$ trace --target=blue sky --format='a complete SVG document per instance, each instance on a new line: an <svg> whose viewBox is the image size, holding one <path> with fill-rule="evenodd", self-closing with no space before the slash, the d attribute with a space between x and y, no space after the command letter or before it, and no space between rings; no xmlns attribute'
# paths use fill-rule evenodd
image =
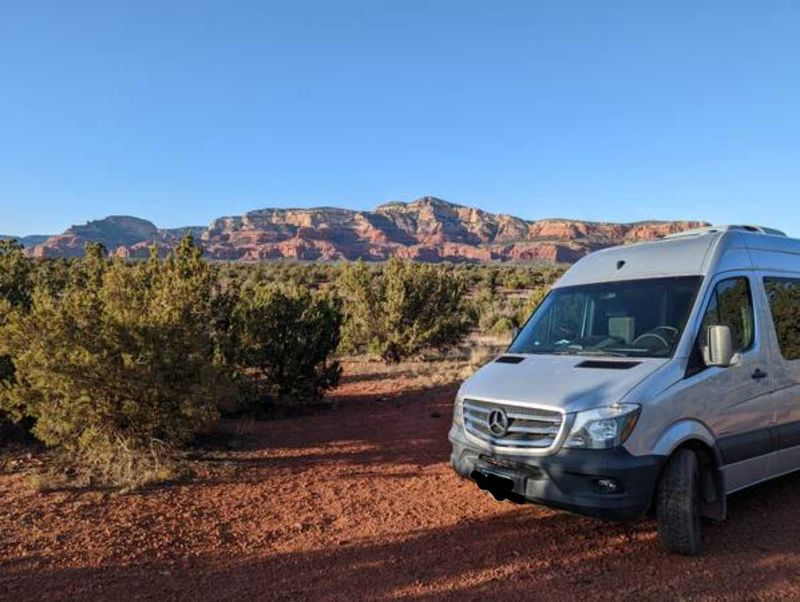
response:
<svg viewBox="0 0 800 602"><path fill-rule="evenodd" d="M215 217L261 207L336 205L367 209L391 199L410 200L426 194L528 218L557 217L617 221L683 218L772 225L800 236L800 4L792 0L750 1L437 1L158 1L2 0L0 14L0 234L52 233L107 214L134 214L166 227L205 223Z"/></svg>

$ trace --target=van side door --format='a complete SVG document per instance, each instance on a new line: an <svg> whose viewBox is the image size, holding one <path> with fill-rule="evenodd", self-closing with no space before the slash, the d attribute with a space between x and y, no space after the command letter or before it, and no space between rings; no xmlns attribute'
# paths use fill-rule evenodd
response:
<svg viewBox="0 0 800 602"><path fill-rule="evenodd" d="M769 342L763 335L762 325L765 311L763 295L754 295L755 279L750 273L733 273L716 276L708 290L702 319L687 370L687 384L692 395L700 404L700 416L713 433L723 458L727 493L765 479L771 449L771 435L774 407L771 395L771 377L769 373ZM731 329L737 358L733 365L726 367L707 367L703 359L708 326L725 325Z"/></svg>
<svg viewBox="0 0 800 602"><path fill-rule="evenodd" d="M764 273L763 285L770 312L770 334L774 339L774 353L772 370L774 374L775 424L773 431L773 445L775 453L768 469L771 476L777 476L800 469L800 276Z"/></svg>

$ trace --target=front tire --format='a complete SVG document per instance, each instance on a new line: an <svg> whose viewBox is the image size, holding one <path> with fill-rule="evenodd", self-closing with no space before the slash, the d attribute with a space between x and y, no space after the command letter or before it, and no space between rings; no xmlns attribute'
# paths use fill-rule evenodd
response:
<svg viewBox="0 0 800 602"><path fill-rule="evenodd" d="M681 449L670 457L658 486L657 497L657 513L658 531L662 545L669 551L685 555L694 556L700 552L702 545L700 502L701 491L699 462L696 453L688 449Z"/></svg>

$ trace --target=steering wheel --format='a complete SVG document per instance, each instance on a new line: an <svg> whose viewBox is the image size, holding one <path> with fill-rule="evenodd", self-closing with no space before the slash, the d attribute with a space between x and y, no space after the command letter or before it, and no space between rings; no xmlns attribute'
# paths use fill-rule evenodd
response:
<svg viewBox="0 0 800 602"><path fill-rule="evenodd" d="M655 331L659 329L654 329L654 331L650 331L643 334L638 337L633 341L633 345L637 346L642 340L649 338L654 338L662 345L668 349L672 346L671 345L666 338L656 332Z"/></svg>
<svg viewBox="0 0 800 602"><path fill-rule="evenodd" d="M633 345L638 346L641 341L648 338L653 338L655 339L666 348L670 348L670 345L665 338L658 334L653 332L649 332L643 334L638 337L633 341Z"/></svg>
<svg viewBox="0 0 800 602"><path fill-rule="evenodd" d="M663 325L665 326L660 326L654 329L655 331L664 330L671 332L673 337L677 336L679 332L679 329L671 326L669 326Z"/></svg>

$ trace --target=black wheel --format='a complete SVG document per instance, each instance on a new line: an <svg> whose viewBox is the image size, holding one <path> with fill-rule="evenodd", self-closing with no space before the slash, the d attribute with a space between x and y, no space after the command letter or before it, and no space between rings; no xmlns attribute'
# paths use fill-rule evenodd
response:
<svg viewBox="0 0 800 602"><path fill-rule="evenodd" d="M685 555L697 555L702 547L700 504L700 473L697 455L689 449L680 449L669 459L658 486L657 499L657 517L659 537L663 546L670 551Z"/></svg>

